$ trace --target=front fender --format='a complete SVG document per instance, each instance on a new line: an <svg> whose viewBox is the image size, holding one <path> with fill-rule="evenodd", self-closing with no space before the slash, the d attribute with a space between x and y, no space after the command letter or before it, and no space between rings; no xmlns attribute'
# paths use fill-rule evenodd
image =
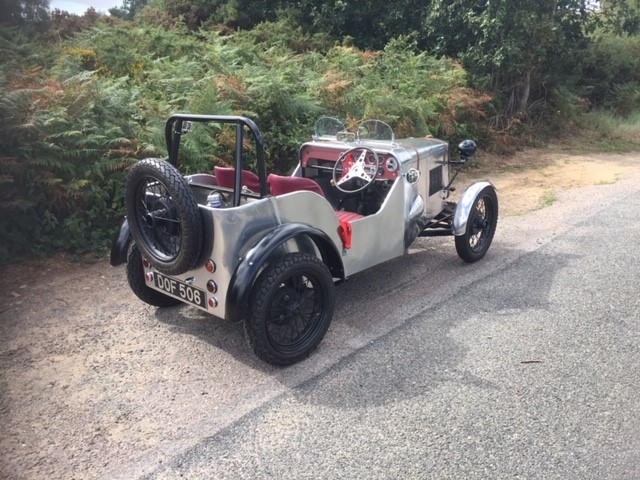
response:
<svg viewBox="0 0 640 480"><path fill-rule="evenodd" d="M495 191L495 187L490 183L486 181L482 181L473 184L466 189L457 205L453 221L452 230L453 235L460 236L465 234L470 213L474 203L479 193L486 187L490 187Z"/></svg>
<svg viewBox="0 0 640 480"><path fill-rule="evenodd" d="M247 316L250 293L259 273L267 263L270 257L277 248L296 236L303 235L310 237L317 247L324 261L334 278L344 279L344 267L339 253L331 240L325 232L309 225L298 223L281 224L267 234L253 247L247 253L238 265L231 279L227 294L225 318L234 321L243 319Z"/></svg>
<svg viewBox="0 0 640 480"><path fill-rule="evenodd" d="M131 233L127 218L125 218L122 223L119 230L112 243L110 259L110 264L113 266L124 264L127 262L127 255L129 244L131 240Z"/></svg>

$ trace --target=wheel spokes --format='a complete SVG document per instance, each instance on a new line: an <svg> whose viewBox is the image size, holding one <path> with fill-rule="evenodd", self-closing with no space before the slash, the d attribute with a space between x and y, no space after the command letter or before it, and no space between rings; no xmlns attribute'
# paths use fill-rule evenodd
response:
<svg viewBox="0 0 640 480"><path fill-rule="evenodd" d="M150 179L141 185L138 195L139 196L137 214L142 233L148 243L161 257L174 257L179 253L181 241L181 224L176 216L174 202L167 188L160 182L154 179Z"/></svg>
<svg viewBox="0 0 640 480"><path fill-rule="evenodd" d="M289 346L305 341L306 334L310 331L315 322L320 315L320 296L311 279L305 276L291 277L287 282L280 285L279 290L269 310L269 317L267 321L267 328L270 336L277 344Z"/></svg>
<svg viewBox="0 0 640 480"><path fill-rule="evenodd" d="M488 214L488 210L484 198L482 198L477 203L472 214L471 222L472 233L469 238L469 244L472 250L477 251L483 249L487 228L491 222Z"/></svg>

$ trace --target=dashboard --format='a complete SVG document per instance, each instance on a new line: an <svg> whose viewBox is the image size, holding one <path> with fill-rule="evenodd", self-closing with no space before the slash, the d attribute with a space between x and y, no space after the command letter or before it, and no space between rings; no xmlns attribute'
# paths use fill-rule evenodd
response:
<svg viewBox="0 0 640 480"><path fill-rule="evenodd" d="M319 173L325 171L331 173L335 164L345 149L341 151L333 148L324 148L320 146L311 146L301 151L301 166L303 170L312 169L316 169ZM381 181L395 181L399 174L399 162L392 154L377 152L379 163L376 175L376 180ZM373 173L368 168L375 169L375 159L371 153L367 153L365 160L365 169L369 174Z"/></svg>

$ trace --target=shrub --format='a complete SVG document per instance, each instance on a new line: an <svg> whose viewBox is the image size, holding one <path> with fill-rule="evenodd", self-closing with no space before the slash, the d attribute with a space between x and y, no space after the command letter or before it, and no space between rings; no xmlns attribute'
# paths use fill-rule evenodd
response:
<svg viewBox="0 0 640 480"><path fill-rule="evenodd" d="M474 121L482 116L488 97L465 87L465 72L459 64L417 51L411 38L396 39L381 51L365 51L346 45L330 44L323 35L308 35L281 22L260 25L255 31L226 36L202 30L192 35L179 25L172 29L146 24L98 19L92 28L74 29L71 37L58 44L25 37L24 33L3 31L0 40L7 55L0 66L0 111L7 125L0 133L0 262L25 254L62 249L73 252L105 250L123 214L123 192L126 168L140 157L165 156L164 121L175 112L246 115L254 119L261 129L266 146L268 169L282 174L295 166L300 143L309 139L316 119L327 113L345 120L352 128L360 119L377 117L390 123L401 136L439 135L454 138L474 133ZM223 127L202 127L185 136L180 160L186 173L211 170L214 164L227 164L233 160L233 131ZM249 141L246 147L252 160Z"/></svg>
<svg viewBox="0 0 640 480"><path fill-rule="evenodd" d="M596 38L590 45L581 64L582 68L581 77L578 82L579 92L590 102L593 107L610 109L621 115L627 115L640 109L640 35L622 37L610 35L603 35Z"/></svg>

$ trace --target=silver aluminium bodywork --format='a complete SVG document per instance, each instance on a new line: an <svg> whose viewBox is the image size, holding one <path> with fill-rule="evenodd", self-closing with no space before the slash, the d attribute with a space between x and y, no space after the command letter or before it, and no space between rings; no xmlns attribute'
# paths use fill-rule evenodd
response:
<svg viewBox="0 0 640 480"><path fill-rule="evenodd" d="M486 181L481 181L473 184L466 189L458 202L452 226L452 232L454 236L464 235L466 231L469 217L474 203L479 193L486 187L496 188L492 184Z"/></svg>
<svg viewBox="0 0 640 480"><path fill-rule="evenodd" d="M218 317L227 318L229 309L229 294L241 268L262 268L242 262L252 262L255 257L252 253L262 240L282 226L291 224L302 225L300 233L277 246L281 252L306 251L322 256L317 244L305 232L304 225L327 236L341 263L341 277L345 278L406 253L409 247L431 221L444 210L449 193L444 189L449 183L448 146L446 142L430 138L377 141L344 142L323 138L304 144L301 148L301 157L306 148L314 148L335 156L355 146L364 146L397 163L397 176L386 184L388 191L378 211L351 221L351 246L347 249L338 231L340 223L330 202L314 192L302 191L261 198L246 196L240 205L212 208L206 205L206 196L214 188L215 180L209 185L202 181L211 176L199 175L191 186L198 202L204 226L203 250L194 269L173 278L206 292L207 298L216 300L203 309ZM476 196L489 182L480 182L471 186L463 195L453 221L453 233L458 236L464 233L472 204ZM215 264L215 272L210 272L204 266L209 259ZM155 269L147 265L145 272L152 280ZM214 292L207 291L207 284L211 281L215 282ZM301 176L300 163L292 175ZM147 280L148 287L157 289L151 280Z"/></svg>

